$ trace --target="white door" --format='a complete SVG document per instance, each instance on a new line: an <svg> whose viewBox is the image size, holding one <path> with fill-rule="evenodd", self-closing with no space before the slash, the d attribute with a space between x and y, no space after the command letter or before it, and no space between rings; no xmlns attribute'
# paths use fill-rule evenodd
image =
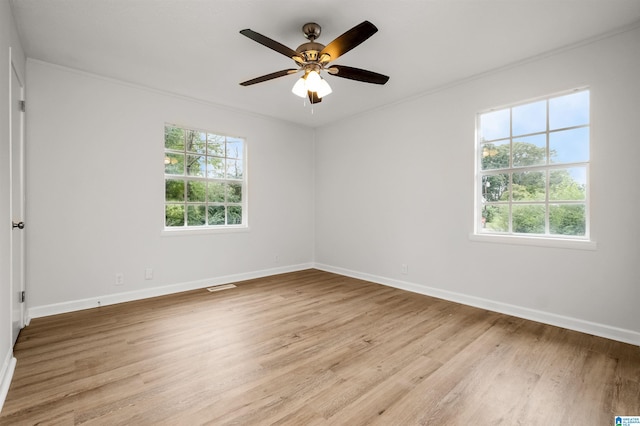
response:
<svg viewBox="0 0 640 426"><path fill-rule="evenodd" d="M12 322L12 341L14 345L24 324L24 306L23 299L25 268L24 255L25 251L24 224L24 205L25 195L24 174L23 111L21 104L23 97L23 86L14 67L12 65L11 88L11 133L10 148L11 158L10 169L11 183L10 181L12 222L11 243L11 300Z"/></svg>

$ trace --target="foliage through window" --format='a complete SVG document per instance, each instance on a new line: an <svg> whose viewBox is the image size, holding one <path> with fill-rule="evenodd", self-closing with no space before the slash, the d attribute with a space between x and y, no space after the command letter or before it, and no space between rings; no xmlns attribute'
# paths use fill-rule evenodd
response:
<svg viewBox="0 0 640 426"><path fill-rule="evenodd" d="M245 141L241 138L226 136L200 130L190 129L172 125L165 125L165 228L181 228L204 227L208 228L235 227L246 225L246 204Z"/></svg>
<svg viewBox="0 0 640 426"><path fill-rule="evenodd" d="M537 101L479 114L477 150L479 176L476 183L477 207L477 234L505 234L588 239L588 183L590 152L590 135L589 90L582 90Z"/></svg>

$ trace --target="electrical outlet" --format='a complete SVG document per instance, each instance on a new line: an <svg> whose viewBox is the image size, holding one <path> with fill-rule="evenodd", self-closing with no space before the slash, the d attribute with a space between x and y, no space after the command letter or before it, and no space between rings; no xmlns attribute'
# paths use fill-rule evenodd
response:
<svg viewBox="0 0 640 426"><path fill-rule="evenodd" d="M153 269L151 268L146 268L145 271L145 280L152 280L153 278Z"/></svg>
<svg viewBox="0 0 640 426"><path fill-rule="evenodd" d="M406 264L402 264L401 267L401 272L403 275L407 275L408 273L408 265Z"/></svg>
<svg viewBox="0 0 640 426"><path fill-rule="evenodd" d="M118 286L124 285L124 277L123 273L116 273L115 276L115 285Z"/></svg>

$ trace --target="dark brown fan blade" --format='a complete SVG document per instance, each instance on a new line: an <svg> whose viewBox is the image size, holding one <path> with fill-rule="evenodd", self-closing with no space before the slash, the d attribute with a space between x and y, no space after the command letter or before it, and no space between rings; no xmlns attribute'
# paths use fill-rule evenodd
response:
<svg viewBox="0 0 640 426"><path fill-rule="evenodd" d="M362 43L378 31L377 27L368 21L365 21L346 32L328 44L320 53L319 58L324 54L328 54L330 57L330 61L336 60L339 57Z"/></svg>
<svg viewBox="0 0 640 426"><path fill-rule="evenodd" d="M322 99L318 97L316 92L314 92L308 91L308 96L311 104L321 103Z"/></svg>
<svg viewBox="0 0 640 426"><path fill-rule="evenodd" d="M253 40L267 47L292 59L297 62L301 62L304 60L300 57L299 53L282 44L263 35L249 29L245 29L240 31L240 33Z"/></svg>
<svg viewBox="0 0 640 426"><path fill-rule="evenodd" d="M262 76L240 83L240 85L244 86L248 86L254 84L262 82L292 74L298 71L297 69L286 69Z"/></svg>
<svg viewBox="0 0 640 426"><path fill-rule="evenodd" d="M362 69L346 66L334 65L329 68L328 71L331 75L353 80L370 83L384 85L389 79L389 77L378 73Z"/></svg>

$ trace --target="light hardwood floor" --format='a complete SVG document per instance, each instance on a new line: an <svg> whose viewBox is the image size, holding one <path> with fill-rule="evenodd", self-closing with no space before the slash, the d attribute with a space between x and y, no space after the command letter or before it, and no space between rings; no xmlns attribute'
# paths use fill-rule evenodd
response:
<svg viewBox="0 0 640 426"><path fill-rule="evenodd" d="M0 420L1 425L228 425L364 425L612 425L614 415L640 415L640 347L633 346L316 270L309 270L238 283L238 288L212 293L202 290L37 319L22 331L15 349L17 368Z"/></svg>

